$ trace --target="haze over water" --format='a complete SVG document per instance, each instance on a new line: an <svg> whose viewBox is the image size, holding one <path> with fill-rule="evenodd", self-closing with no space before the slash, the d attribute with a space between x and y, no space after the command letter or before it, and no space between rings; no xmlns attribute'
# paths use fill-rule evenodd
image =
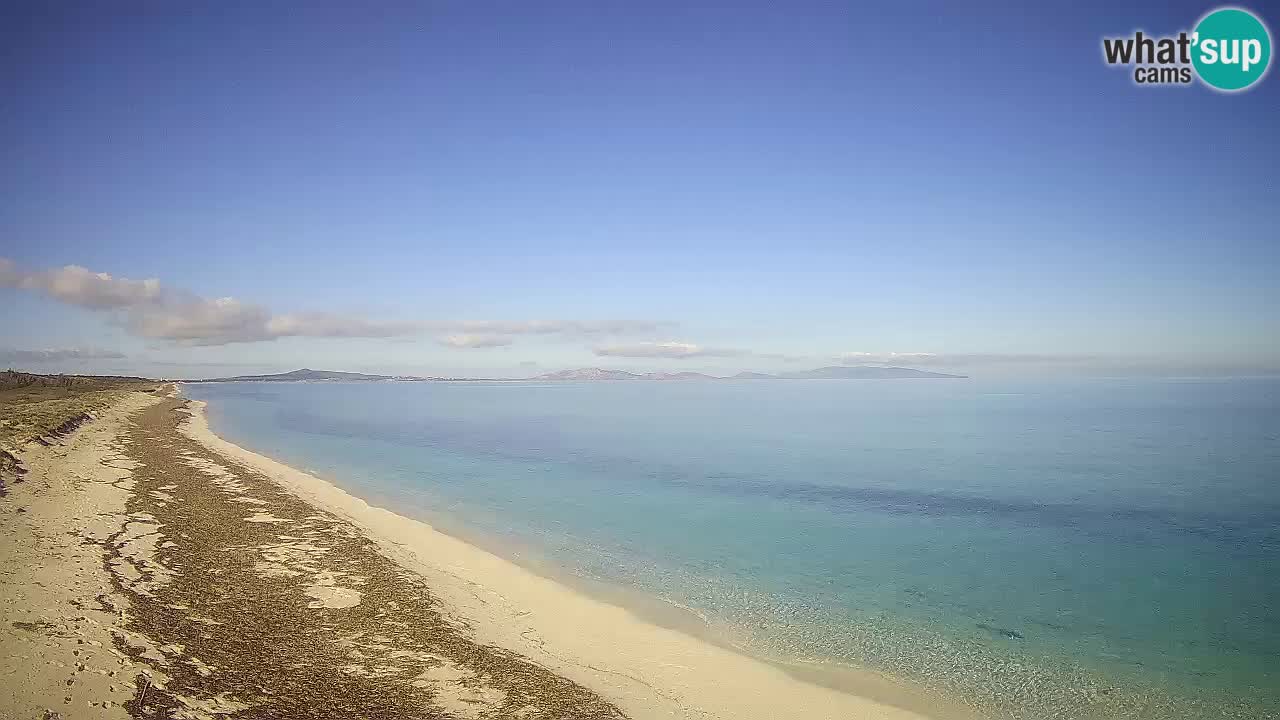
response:
<svg viewBox="0 0 1280 720"><path fill-rule="evenodd" d="M1280 704L1280 425L1280 380L1111 380L1063 381L935 380L568 384L372 383L185 385L188 396L208 401L212 428L229 440L326 477L373 503L526 552L570 575L638 591L696 611L717 639L771 659L869 667L996 717L1276 717Z"/></svg>

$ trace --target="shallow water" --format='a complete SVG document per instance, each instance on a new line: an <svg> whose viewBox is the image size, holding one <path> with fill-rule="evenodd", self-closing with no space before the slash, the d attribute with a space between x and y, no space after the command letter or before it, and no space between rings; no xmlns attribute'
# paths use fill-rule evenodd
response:
<svg viewBox="0 0 1280 720"><path fill-rule="evenodd" d="M398 512L490 538L498 547L517 548L567 573L648 593L700 613L720 639L772 659L846 664L878 670L996 717L1044 718L1280 717L1280 393L1280 380L1111 380L1056 382L933 380L571 384L371 383L185 385L188 396L209 401L212 428L231 441L333 479L355 494Z"/></svg>

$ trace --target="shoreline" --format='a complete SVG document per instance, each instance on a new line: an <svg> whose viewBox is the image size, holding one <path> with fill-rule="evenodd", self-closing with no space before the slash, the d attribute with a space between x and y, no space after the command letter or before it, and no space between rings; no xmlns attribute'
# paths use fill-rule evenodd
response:
<svg viewBox="0 0 1280 720"><path fill-rule="evenodd" d="M187 400L171 392L131 393L78 430L19 451L31 472L0 505L0 577L0 666L8 682L0 684L0 716L19 718L173 718L213 720L229 716L267 720L294 717L422 717L482 720L493 718L592 720L624 717L618 708L584 686L512 652L471 640L469 625L447 615L423 578L389 559L357 527L306 502L264 476L205 448L178 430L190 417Z"/></svg>
<svg viewBox="0 0 1280 720"><path fill-rule="evenodd" d="M544 555L512 542L505 542L480 532L470 532L466 525L453 519L429 514L425 517L399 515L405 519L423 524L435 531L507 562L520 569L594 601L632 614L639 622L681 634L696 642L704 643L729 652L748 661L780 670L798 682L873 702L910 713L919 720L980 720L985 717L972 708L923 688L915 688L889 674L832 661L808 661L781 659L753 652L750 648L728 640L702 611L642 590L630 588L606 580L575 575ZM268 459L342 489L329 473L303 470L264 455ZM376 508L382 507L376 498L368 500L352 495L358 500Z"/></svg>
<svg viewBox="0 0 1280 720"><path fill-rule="evenodd" d="M979 720L984 717L971 708L940 698L937 693L914 688L890 675L837 662L786 660L755 653L749 648L725 639L702 611L653 594L600 579L578 576L563 568L547 557L511 542L504 542L478 532L469 532L463 523L431 516L422 518L401 514L405 519L424 524L433 530L507 562L523 570L597 602L632 614L640 622L684 635L696 642L704 643L729 652L748 661L778 669L799 682L906 711L919 720ZM264 455L274 461L342 489L339 484L324 473L300 470ZM353 496L373 507L381 507L378 502Z"/></svg>
<svg viewBox="0 0 1280 720"><path fill-rule="evenodd" d="M182 423L179 431L211 451L261 473L303 501L352 523L397 564L421 575L459 621L466 623L478 640L515 651L603 695L632 718L701 716L711 718L768 717L845 718L883 718L897 720L923 720L936 716L906 689L888 679L850 668L782 664L751 656L711 637L694 612L652 597L648 613L601 598L625 594L625 589L600 587L595 593L510 560L430 524L371 505L333 483L227 441L210 430L202 401L189 401L190 419Z"/></svg>

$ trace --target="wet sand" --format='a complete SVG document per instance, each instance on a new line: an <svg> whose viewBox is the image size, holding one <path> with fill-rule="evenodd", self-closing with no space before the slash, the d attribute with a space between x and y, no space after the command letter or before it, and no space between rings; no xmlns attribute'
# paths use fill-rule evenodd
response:
<svg viewBox="0 0 1280 720"><path fill-rule="evenodd" d="M920 718L897 707L806 682L782 670L655 623L538 575L415 520L370 506L333 485L227 442L211 434L197 402L137 394L52 446L23 453L29 477L3 500L0 671L15 679L0 695L0 707L14 717L134 717L601 718Z"/></svg>

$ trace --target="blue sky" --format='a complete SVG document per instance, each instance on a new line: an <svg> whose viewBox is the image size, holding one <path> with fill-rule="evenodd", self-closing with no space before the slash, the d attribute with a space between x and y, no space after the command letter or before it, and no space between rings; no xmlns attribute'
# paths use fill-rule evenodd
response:
<svg viewBox="0 0 1280 720"><path fill-rule="evenodd" d="M0 168L0 307L0 357L33 369L134 372L174 376L311 367L458 375L493 375L594 365L633 369L766 370L862 361L967 369L975 374L1058 370L1192 372L1280 370L1278 79L1272 73L1250 92L1226 96L1201 87L1141 88L1101 61L1101 37L1187 30L1212 4L1108 2L1008 8L1004 4L606 3L457 3L297 8L288 4L5 7L0 18ZM163 288L155 296L126 283L153 278ZM111 277L67 275L68 264ZM1280 12L1255 6L1273 28Z"/></svg>

